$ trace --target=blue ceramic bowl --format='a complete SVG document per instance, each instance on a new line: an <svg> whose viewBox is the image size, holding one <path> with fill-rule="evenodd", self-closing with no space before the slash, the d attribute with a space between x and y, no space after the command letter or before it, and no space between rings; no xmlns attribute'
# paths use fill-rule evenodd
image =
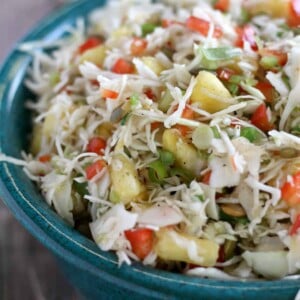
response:
<svg viewBox="0 0 300 300"><path fill-rule="evenodd" d="M95 244L65 224L46 204L33 183L26 176L20 167L6 163L0 163L0 195L15 216L30 232L56 255L64 272L77 289L89 299L125 299L129 297L133 299L269 299L276 300L293 299L300 287L300 280L262 281L247 282L211 280L184 276L153 269L136 264L119 267L114 254L101 252ZM7 59L0 72L0 151L10 156L19 157L22 149L26 149L27 139L30 128L29 112L24 108L24 101L31 96L29 92L24 86L23 82L26 72L31 60L30 56L20 52L16 48ZM65 7L42 21L23 41L30 41L42 39L50 41L57 39L64 34L66 26L72 25L78 17L84 17L94 8L100 5L104 5L105 1L97 0L82 0Z"/></svg>

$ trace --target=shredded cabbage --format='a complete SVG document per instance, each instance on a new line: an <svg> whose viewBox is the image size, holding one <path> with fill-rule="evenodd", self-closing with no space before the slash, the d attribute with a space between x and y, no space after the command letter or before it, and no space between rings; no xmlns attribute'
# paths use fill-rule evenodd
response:
<svg viewBox="0 0 300 300"><path fill-rule="evenodd" d="M30 179L36 182L47 202L65 221L79 230L88 225L93 238L102 251L114 250L121 264L139 260L145 264L177 271L190 275L229 280L239 278L277 278L299 273L300 265L300 232L297 227L299 198L300 105L299 94L300 42L297 30L284 24L284 11L280 19L273 18L275 1L261 1L266 14L259 14L252 2L247 0L249 19L243 18L244 2L240 0L230 0L225 13L214 8L215 1L160 1L109 1L107 7L91 12L87 28L82 20L69 30L69 36L53 43L35 42L20 45L20 50L32 53L33 62L25 85L37 96L37 100L25 103L34 113L31 144L23 159L16 159L0 153L0 161L21 166ZM159 251L156 246L162 229L171 229L172 246L161 241ZM214 265L193 268L189 261L213 261ZM260 60L271 57L276 66L270 69ZM182 264L160 258L160 250L166 257L170 256ZM43 51L52 46L57 48L53 51ZM213 258L217 248L221 254ZM196 134L204 128L206 134Z"/></svg>

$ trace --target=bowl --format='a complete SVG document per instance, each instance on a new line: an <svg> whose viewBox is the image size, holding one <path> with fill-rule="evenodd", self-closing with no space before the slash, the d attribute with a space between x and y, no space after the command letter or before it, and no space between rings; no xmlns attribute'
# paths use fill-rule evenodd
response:
<svg viewBox="0 0 300 300"><path fill-rule="evenodd" d="M88 239L67 225L62 220L45 202L36 187L28 178L19 166L0 161L0 196L15 216L38 240L52 251L57 258L62 269L73 285L88 299L121 299L125 298L138 299L235 299L294 299L300 287L300 280L252 281L225 281L186 276L153 269L134 262L131 266L123 265L119 267L116 256L109 252L102 252L93 241ZM0 152L20 159L20 151L26 148L30 131L30 120L29 113L24 106L24 101L32 96L23 84L27 69L31 62L30 55L20 52L16 47L6 60L0 72ZM53 41L64 35L66 27L75 24L77 17L86 17L90 11L99 6L105 5L105 1L98 0L90 1L79 0L68 5L41 21L22 41L30 41L38 40Z"/></svg>

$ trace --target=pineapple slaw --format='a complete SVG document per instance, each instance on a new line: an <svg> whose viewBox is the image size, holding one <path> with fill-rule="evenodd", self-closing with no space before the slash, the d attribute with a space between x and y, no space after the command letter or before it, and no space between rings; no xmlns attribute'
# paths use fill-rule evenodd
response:
<svg viewBox="0 0 300 300"><path fill-rule="evenodd" d="M146 265L192 275L225 279L280 278L298 273L300 268L300 158L300 122L299 99L300 41L297 28L300 17L291 7L290 1L198 1L194 0L154 2L147 1L109 1L107 7L91 12L88 28L80 19L75 28L69 28L69 37L56 42L57 49L49 54L40 48L46 46L37 42L24 44L19 48L34 55L26 86L37 95L37 101L28 101L26 105L35 113L30 151L21 162L0 153L0 159L23 166L26 173L39 187L46 200L66 222L93 239L103 251L115 251L120 264L137 260Z"/></svg>

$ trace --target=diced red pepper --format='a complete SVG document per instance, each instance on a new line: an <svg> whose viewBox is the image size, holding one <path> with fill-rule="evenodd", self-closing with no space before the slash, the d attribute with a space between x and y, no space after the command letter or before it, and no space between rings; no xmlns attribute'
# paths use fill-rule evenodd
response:
<svg viewBox="0 0 300 300"><path fill-rule="evenodd" d="M91 84L99 87L100 85L99 81L94 79L95 80L90 80L90 82Z"/></svg>
<svg viewBox="0 0 300 300"><path fill-rule="evenodd" d="M300 228L300 213L296 218L289 231L289 235L292 235L290 236L297 234L297 233Z"/></svg>
<svg viewBox="0 0 300 300"><path fill-rule="evenodd" d="M226 262L225 261L225 256L224 245L222 245L219 247L219 251L218 255L219 254L217 262L220 263Z"/></svg>
<svg viewBox="0 0 300 300"><path fill-rule="evenodd" d="M191 16L187 19L186 23L186 27L191 30L199 33L202 35L207 36L209 32L210 26L210 22L207 21L193 16ZM223 33L220 27L216 26L215 27L213 36L217 38L222 37Z"/></svg>
<svg viewBox="0 0 300 300"><path fill-rule="evenodd" d="M152 122L151 125L151 131L153 131L161 127L162 123L160 122Z"/></svg>
<svg viewBox="0 0 300 300"><path fill-rule="evenodd" d="M105 161L101 160L98 160L86 168L86 178L89 180L93 179L96 175L100 173L106 165Z"/></svg>
<svg viewBox="0 0 300 300"><path fill-rule="evenodd" d="M194 119L194 111L191 109L187 107L185 107L182 113L181 117L186 119L190 119L190 120ZM190 127L183 125L178 124L174 127L177 128L179 130L182 136L186 136L190 130Z"/></svg>
<svg viewBox="0 0 300 300"><path fill-rule="evenodd" d="M89 37L84 43L79 46L78 51L81 55L82 54L86 51L93 48L98 46L98 45L102 44L102 40L100 38L96 37Z"/></svg>
<svg viewBox="0 0 300 300"><path fill-rule="evenodd" d="M112 69L112 70L114 73L123 74L130 74L134 73L135 69L134 70L134 65L130 62L129 62L122 58L119 58L114 65Z"/></svg>
<svg viewBox="0 0 300 300"><path fill-rule="evenodd" d="M265 101L270 103L274 101L275 94L275 90L272 85L268 82L258 82L255 87L262 92L266 99Z"/></svg>
<svg viewBox="0 0 300 300"><path fill-rule="evenodd" d="M142 55L145 51L147 47L148 43L147 40L146 40L142 38L134 38L134 39L131 44L130 49L132 55L137 56Z"/></svg>
<svg viewBox="0 0 300 300"><path fill-rule="evenodd" d="M41 156L37 159L41 162L44 163L45 163L49 162L51 159L51 155L50 154L46 154Z"/></svg>
<svg viewBox="0 0 300 300"><path fill-rule="evenodd" d="M256 110L252 116L251 119L251 123L260 129L260 130L265 131L265 132L270 130L273 129L273 126L270 121L267 112L267 108L265 104L261 104Z"/></svg>
<svg viewBox="0 0 300 300"><path fill-rule="evenodd" d="M144 92L144 93L149 99L154 100L156 99L156 96L150 88L148 90L147 88Z"/></svg>
<svg viewBox="0 0 300 300"><path fill-rule="evenodd" d="M249 43L251 47L254 51L258 50L258 47L255 38L255 32L252 26L248 25L246 25L242 27L237 27L236 30L238 36L236 41L235 43L236 47L244 48L244 43L247 42Z"/></svg>
<svg viewBox="0 0 300 300"><path fill-rule="evenodd" d="M162 19L162 20L161 24L163 28L166 28L176 24L177 25L185 26L185 24L181 22L173 20L166 19Z"/></svg>
<svg viewBox="0 0 300 300"><path fill-rule="evenodd" d="M106 147L106 141L103 139L99 137L94 137L90 139L89 142L87 146L87 152L92 152L98 154L103 154L104 150Z"/></svg>
<svg viewBox="0 0 300 300"><path fill-rule="evenodd" d="M227 68L218 68L216 71L217 75L220 80L227 81L231 78L231 76L235 75L235 71L231 69Z"/></svg>
<svg viewBox="0 0 300 300"><path fill-rule="evenodd" d="M202 182L203 183L207 185L209 185L211 174L213 172L209 171L207 172L203 175Z"/></svg>
<svg viewBox="0 0 300 300"><path fill-rule="evenodd" d="M296 206L300 204L300 172L298 172L291 176L291 180L287 180L283 185L281 188L281 197L288 205L292 207Z"/></svg>
<svg viewBox="0 0 300 300"><path fill-rule="evenodd" d="M102 89L101 94L102 97L105 98L113 99L117 99L119 95L119 93L112 90L106 89Z"/></svg>
<svg viewBox="0 0 300 300"><path fill-rule="evenodd" d="M223 12L227 12L229 8L230 2L229 0L217 0L214 5L214 8L219 10Z"/></svg>
<svg viewBox="0 0 300 300"><path fill-rule="evenodd" d="M153 230L146 228L138 228L140 229L127 230L124 232L125 236L129 241L131 245L132 249L132 251L136 256L142 260L152 251L154 243L154 235Z"/></svg>
<svg viewBox="0 0 300 300"><path fill-rule="evenodd" d="M288 25L292 27L296 27L300 25L300 0L290 0L289 6L289 10Z"/></svg>

